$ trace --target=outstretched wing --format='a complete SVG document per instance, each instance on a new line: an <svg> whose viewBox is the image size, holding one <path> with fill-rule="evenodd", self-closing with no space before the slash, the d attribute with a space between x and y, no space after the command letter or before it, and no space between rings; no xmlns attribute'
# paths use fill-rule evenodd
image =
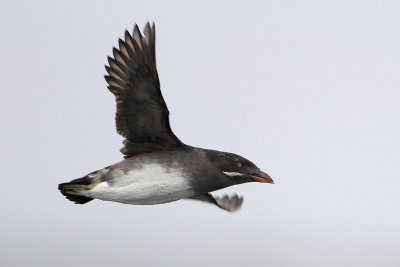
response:
<svg viewBox="0 0 400 267"><path fill-rule="evenodd" d="M150 26L148 22L144 29L144 35L142 35L137 25L135 24L132 35L126 30L124 40L119 39L119 49L113 48L113 57L108 57L109 66L105 66L108 73L105 77L108 84L108 89L115 95L117 104L116 119L116 124L117 132L125 138L124 143L124 147L120 150L126 158L137 154L169 149L182 145L181 141L175 136L170 127L169 120L169 112L160 90L160 86L156 67L155 48L155 25Z"/></svg>

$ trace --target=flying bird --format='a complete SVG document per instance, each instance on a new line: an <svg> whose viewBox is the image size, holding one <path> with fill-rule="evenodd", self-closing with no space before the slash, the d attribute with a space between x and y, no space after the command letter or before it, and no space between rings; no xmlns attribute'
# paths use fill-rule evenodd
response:
<svg viewBox="0 0 400 267"><path fill-rule="evenodd" d="M108 57L107 75L105 77L109 89L116 97L116 128L118 133L124 137L122 152L124 160L66 183L59 184L58 188L67 199L78 204L83 204L95 199L138 205L148 205L166 203L182 199L192 199L210 203L228 211L236 211L241 207L243 198L237 194L220 197L214 197L210 192L234 185L250 182L273 183L271 177L262 171L250 161L236 154L189 146L180 141L171 129L169 121L169 112L160 90L160 85L156 67L155 42L155 25L147 23L142 34L136 24L131 32L125 31L124 40L119 39L118 48L113 48L113 57Z"/></svg>

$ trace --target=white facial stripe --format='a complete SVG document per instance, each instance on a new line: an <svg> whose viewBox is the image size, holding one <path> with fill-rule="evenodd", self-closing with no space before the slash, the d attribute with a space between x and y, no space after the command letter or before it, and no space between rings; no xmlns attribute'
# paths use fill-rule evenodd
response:
<svg viewBox="0 0 400 267"><path fill-rule="evenodd" d="M244 176L244 174L236 172L224 172L223 170L223 173L229 176Z"/></svg>

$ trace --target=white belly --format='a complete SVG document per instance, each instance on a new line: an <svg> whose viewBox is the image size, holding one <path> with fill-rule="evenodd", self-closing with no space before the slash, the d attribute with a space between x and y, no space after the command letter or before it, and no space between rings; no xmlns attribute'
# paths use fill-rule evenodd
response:
<svg viewBox="0 0 400 267"><path fill-rule="evenodd" d="M142 168L126 172L127 173L117 170L113 170L110 174L111 180L107 182L102 182L90 190L82 193L82 195L108 201L118 202L128 204L141 204L141 205L165 203L196 195L187 182L183 177L183 173L181 169L177 168L165 168L161 165L157 164L145 164Z"/></svg>

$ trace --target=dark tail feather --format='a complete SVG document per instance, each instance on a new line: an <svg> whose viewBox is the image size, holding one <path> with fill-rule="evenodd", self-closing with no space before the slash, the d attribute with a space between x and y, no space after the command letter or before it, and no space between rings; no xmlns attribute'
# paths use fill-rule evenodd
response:
<svg viewBox="0 0 400 267"><path fill-rule="evenodd" d="M90 187L91 181L87 176L85 177L76 179L71 181L71 182L59 184L58 188L63 195L69 200L74 202L76 204L84 204L94 199L89 197L79 195L79 191L86 190Z"/></svg>

